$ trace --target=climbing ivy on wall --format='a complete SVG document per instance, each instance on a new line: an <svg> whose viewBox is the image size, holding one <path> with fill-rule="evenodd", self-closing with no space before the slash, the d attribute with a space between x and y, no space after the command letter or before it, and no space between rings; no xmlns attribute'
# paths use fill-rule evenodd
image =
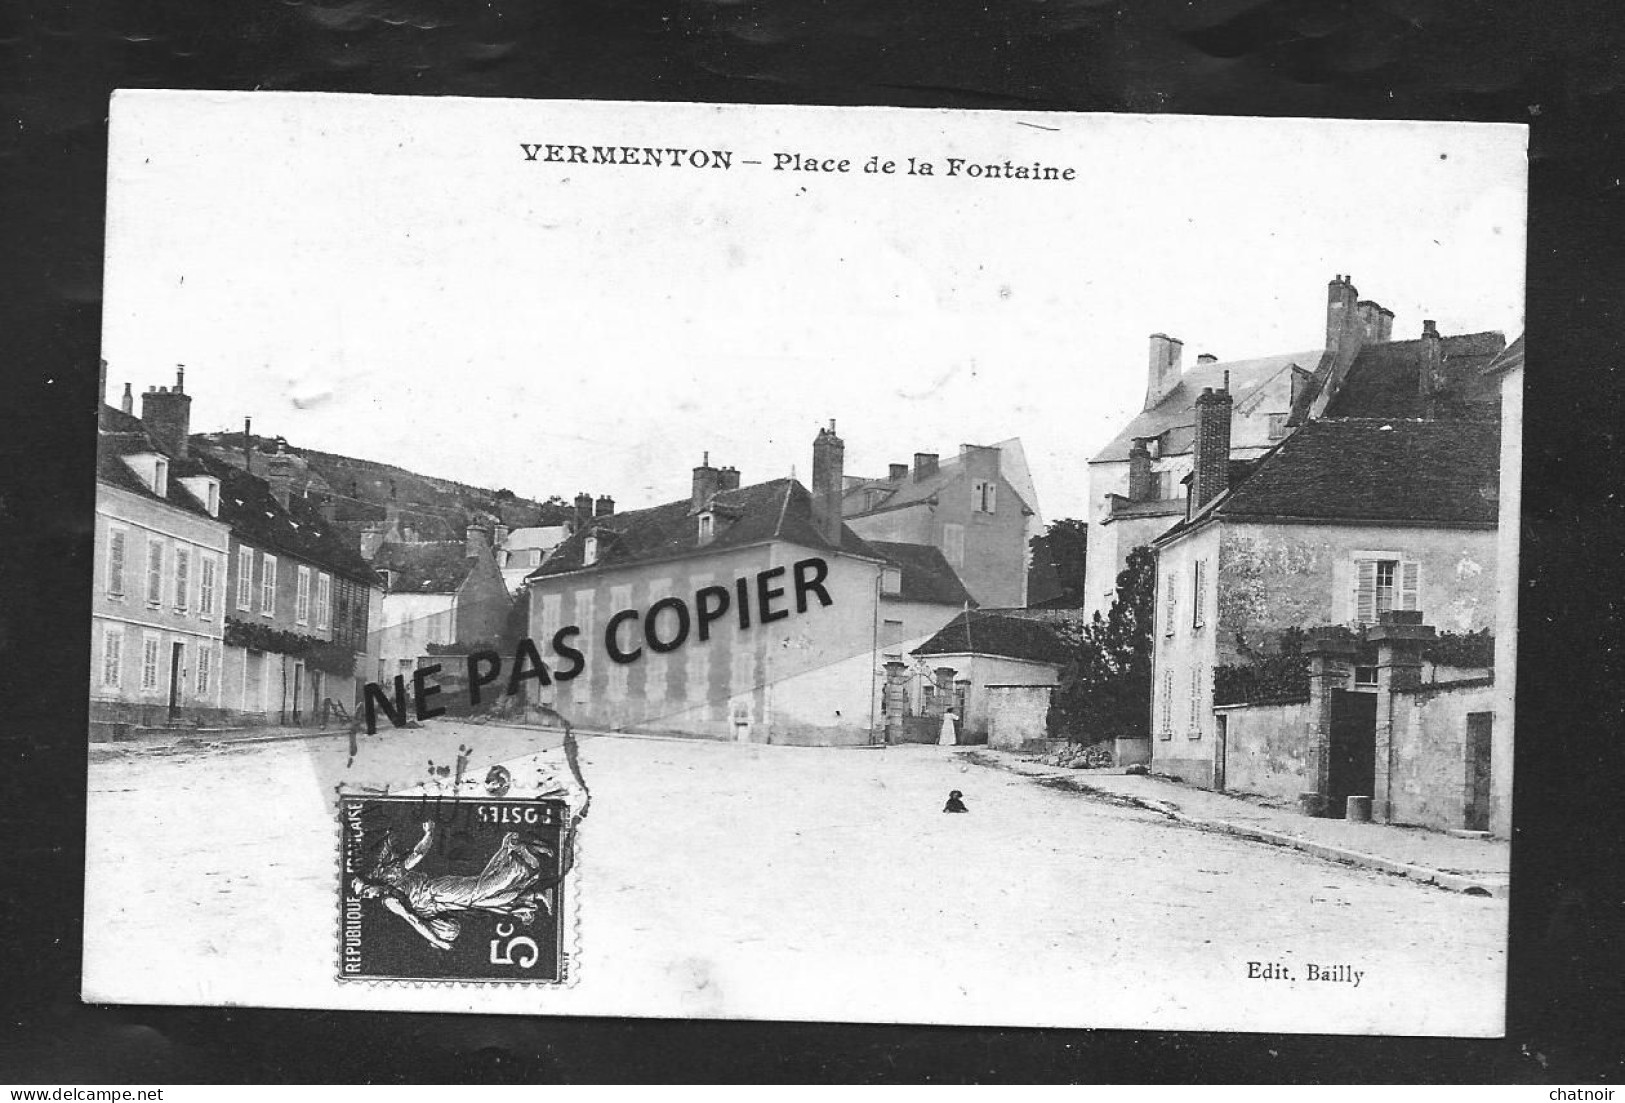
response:
<svg viewBox="0 0 1625 1103"><path fill-rule="evenodd" d="M304 660L310 666L338 676L349 676L354 673L355 655L348 647L307 635L228 617L225 622L224 643L229 646L242 647L251 650L279 653Z"/></svg>

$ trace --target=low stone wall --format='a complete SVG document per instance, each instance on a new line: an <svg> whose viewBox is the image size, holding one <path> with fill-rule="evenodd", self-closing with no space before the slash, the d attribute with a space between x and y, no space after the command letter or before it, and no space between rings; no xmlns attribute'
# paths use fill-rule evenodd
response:
<svg viewBox="0 0 1625 1103"><path fill-rule="evenodd" d="M1464 827L1467 801L1467 734L1469 713L1493 713L1495 705L1493 680L1482 678L1450 683L1429 684L1393 695L1393 735L1389 782L1390 818L1394 822L1448 829Z"/></svg>
<svg viewBox="0 0 1625 1103"><path fill-rule="evenodd" d="M1047 739L1047 720L1053 686L1047 685L989 685L982 691L986 694L988 722L987 742L990 747L1010 750L1022 748Z"/></svg>
<svg viewBox="0 0 1625 1103"><path fill-rule="evenodd" d="M1215 715L1226 719L1225 789L1296 800L1300 793L1315 788L1308 760L1316 739L1314 717L1308 701L1277 702L1220 706L1215 709Z"/></svg>

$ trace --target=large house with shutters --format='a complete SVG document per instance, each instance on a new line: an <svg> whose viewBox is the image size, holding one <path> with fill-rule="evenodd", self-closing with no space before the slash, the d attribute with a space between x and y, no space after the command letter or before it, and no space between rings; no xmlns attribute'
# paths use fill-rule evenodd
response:
<svg viewBox="0 0 1625 1103"><path fill-rule="evenodd" d="M268 457L262 478L195 446L189 434L190 400L180 371L173 387L152 387L142 395L139 418L127 385L121 409L103 405L100 413L91 713L93 738L117 738L141 727L317 723L329 700L348 711L359 695L358 676L369 670L370 624L382 590L374 573L318 506L294 494L286 455Z"/></svg>
<svg viewBox="0 0 1625 1103"><path fill-rule="evenodd" d="M1153 768L1207 786L1215 777L1214 671L1272 653L1286 629L1374 626L1389 611L1420 613L1437 630L1464 633L1495 627L1497 603L1497 498L1500 424L1493 420L1431 420L1419 418L1324 418L1308 422L1256 461L1234 462L1228 442L1232 395L1210 389L1196 398L1195 454L1184 518L1154 541L1158 567L1151 722Z"/></svg>
<svg viewBox="0 0 1625 1103"><path fill-rule="evenodd" d="M748 742L813 745L868 744L885 738L881 698L887 661L897 661L974 602L935 545L864 540L841 518L844 447L831 424L814 442L812 489L789 477L742 487L737 469L712 467L708 457L694 470L690 497L650 508L591 516L528 577L529 632L551 672L547 681L526 682L527 699L553 708L579 727L681 733Z"/></svg>
<svg viewBox="0 0 1625 1103"><path fill-rule="evenodd" d="M94 541L96 566L92 594L91 734L97 740L113 739L133 728L164 725L189 718L218 715L222 707L221 673L229 528L219 516L219 482L195 464L174 457L132 412L128 389L123 410L105 405L100 409ZM151 391L148 404L158 409L165 400Z"/></svg>

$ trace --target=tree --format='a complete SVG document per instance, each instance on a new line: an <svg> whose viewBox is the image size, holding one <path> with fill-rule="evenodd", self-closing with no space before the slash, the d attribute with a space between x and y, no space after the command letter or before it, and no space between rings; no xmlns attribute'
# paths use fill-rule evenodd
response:
<svg viewBox="0 0 1625 1103"><path fill-rule="evenodd" d="M1149 547L1137 547L1130 553L1124 569L1117 576L1115 597L1104 618L1097 612L1087 625L1062 625L1058 630L1071 656L1051 701L1048 724L1051 735L1082 743L1118 738L1148 737L1152 681L1151 636L1155 595L1155 558Z"/></svg>
<svg viewBox="0 0 1625 1103"><path fill-rule="evenodd" d="M1072 518L1063 518L1052 522L1042 535L1034 537L1029 541L1032 552L1029 587L1030 603L1056 608L1081 608L1085 603L1085 569L1087 557L1088 527L1086 522Z"/></svg>

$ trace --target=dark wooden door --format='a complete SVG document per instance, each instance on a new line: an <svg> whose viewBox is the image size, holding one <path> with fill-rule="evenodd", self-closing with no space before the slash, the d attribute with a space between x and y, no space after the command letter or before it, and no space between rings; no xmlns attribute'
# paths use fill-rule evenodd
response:
<svg viewBox="0 0 1625 1103"><path fill-rule="evenodd" d="M1332 696L1332 711L1328 773L1329 814L1335 818L1344 815L1347 797L1353 795L1372 796L1374 788L1376 695L1335 689Z"/></svg>
<svg viewBox="0 0 1625 1103"><path fill-rule="evenodd" d="M1466 783L1465 790L1464 826L1468 830L1485 831L1489 829L1490 809L1493 712L1468 713L1465 752Z"/></svg>
<svg viewBox="0 0 1625 1103"><path fill-rule="evenodd" d="M177 721L179 713L184 650L184 643L174 642L172 647L168 703L168 720L171 724Z"/></svg>

